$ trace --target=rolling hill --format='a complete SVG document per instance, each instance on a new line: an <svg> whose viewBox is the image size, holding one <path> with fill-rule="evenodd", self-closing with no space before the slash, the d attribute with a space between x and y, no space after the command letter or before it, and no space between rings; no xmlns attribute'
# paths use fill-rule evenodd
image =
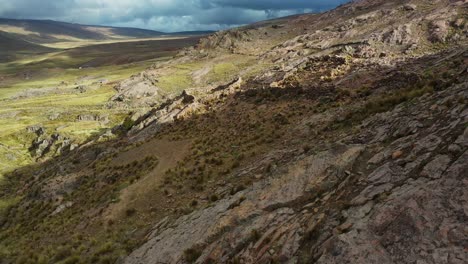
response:
<svg viewBox="0 0 468 264"><path fill-rule="evenodd" d="M118 42L130 40L146 39L162 37L184 37L198 35L204 35L212 33L211 31L192 31L168 33L143 29L84 25L48 20L21 20L0 18L0 62L5 62L12 61L19 58L23 53L28 54L39 54L52 51L56 48L67 49L82 46L82 42L87 45L98 44L105 42Z"/></svg>
<svg viewBox="0 0 468 264"><path fill-rule="evenodd" d="M126 28L88 25L84 25L48 20L21 20L0 18L0 31L23 40L35 43L49 43L73 40L102 40L117 39L140 38L149 38L170 35L194 35L212 33L208 31L194 32L168 33L150 30L134 28Z"/></svg>
<svg viewBox="0 0 468 264"><path fill-rule="evenodd" d="M46 43L55 42L73 39L85 39L102 40L108 38L107 36L97 30L92 30L91 28L79 25L52 21L26 20L0 19L0 30L4 32L25 40L38 43Z"/></svg>
<svg viewBox="0 0 468 264"><path fill-rule="evenodd" d="M34 54L50 52L54 50L54 49L46 47L26 41L4 33L0 31L0 63L9 61L13 60L20 54Z"/></svg>

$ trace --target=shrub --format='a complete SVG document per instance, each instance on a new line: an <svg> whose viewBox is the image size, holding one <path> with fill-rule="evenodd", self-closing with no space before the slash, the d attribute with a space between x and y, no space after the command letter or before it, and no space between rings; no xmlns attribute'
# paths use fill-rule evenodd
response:
<svg viewBox="0 0 468 264"><path fill-rule="evenodd" d="M106 256L101 258L100 259L99 264L114 264L116 261L116 257L110 256Z"/></svg>
<svg viewBox="0 0 468 264"><path fill-rule="evenodd" d="M59 261L63 260L72 255L71 249L66 247L62 247L60 248L59 248L54 257L54 261Z"/></svg>
<svg viewBox="0 0 468 264"><path fill-rule="evenodd" d="M201 256L202 252L197 248L189 248L184 251L184 257L187 262L192 263L193 263Z"/></svg>
<svg viewBox="0 0 468 264"><path fill-rule="evenodd" d="M219 198L216 194L214 194L210 196L210 201L215 202L220 199Z"/></svg>
<svg viewBox="0 0 468 264"><path fill-rule="evenodd" d="M237 187L231 189L230 194L233 195L245 189L245 186L241 184L242 185L238 185Z"/></svg>
<svg viewBox="0 0 468 264"><path fill-rule="evenodd" d="M261 237L261 236L258 230L257 229L253 229L250 234L250 239L255 242L259 240Z"/></svg>
<svg viewBox="0 0 468 264"><path fill-rule="evenodd" d="M68 258L63 261L63 264L76 264L80 262L80 258L77 256L72 256Z"/></svg>
<svg viewBox="0 0 468 264"><path fill-rule="evenodd" d="M107 254L113 251L114 249L114 247L112 243L110 242L103 244L96 252L95 254L96 256L103 255Z"/></svg>
<svg viewBox="0 0 468 264"><path fill-rule="evenodd" d="M134 208L130 208L126 209L125 213L127 217L133 216L136 212L136 209Z"/></svg>
<svg viewBox="0 0 468 264"><path fill-rule="evenodd" d="M123 128L128 131L129 130L135 125L135 123L130 117L126 117L122 125Z"/></svg>

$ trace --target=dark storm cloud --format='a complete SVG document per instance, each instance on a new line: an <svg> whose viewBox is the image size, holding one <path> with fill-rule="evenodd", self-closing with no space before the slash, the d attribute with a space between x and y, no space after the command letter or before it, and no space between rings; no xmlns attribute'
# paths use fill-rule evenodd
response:
<svg viewBox="0 0 468 264"><path fill-rule="evenodd" d="M316 9L314 10L328 9L336 6L346 1L341 0L326 0L322 1L318 0L315 1L299 0L237 0L202 0L205 6L237 7L238 8L260 10L288 10L295 9Z"/></svg>
<svg viewBox="0 0 468 264"><path fill-rule="evenodd" d="M210 29L217 30L271 18L306 12L310 12L327 10L347 1L348 0L0 0L0 17L28 19L49 19L86 24L91 24L138 27L166 31L199 30Z"/></svg>
<svg viewBox="0 0 468 264"><path fill-rule="evenodd" d="M39 17L48 16L52 14L60 16L66 12L68 6L73 5L74 0L49 1L31 0L0 0L0 16L5 17L13 17L11 18L20 17L31 16Z"/></svg>

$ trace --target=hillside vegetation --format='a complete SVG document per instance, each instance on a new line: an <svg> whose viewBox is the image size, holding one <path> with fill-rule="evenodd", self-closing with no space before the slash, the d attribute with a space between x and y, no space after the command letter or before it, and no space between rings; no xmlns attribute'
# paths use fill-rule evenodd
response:
<svg viewBox="0 0 468 264"><path fill-rule="evenodd" d="M358 0L321 14L307 14L268 21L216 33L200 39L194 46L172 51L171 58L150 61L151 65L128 78L109 79L128 64L108 66L104 63L98 76L114 81L78 95L55 95L57 104L88 108L86 102L108 114L109 124L90 133L83 132L89 124L106 122L101 113L79 118L82 123L56 129L59 134L74 131L86 138L72 147L7 172L0 188L0 260L6 263L317 263L466 263L468 180L468 30L467 1L445 0ZM60 149L62 141L41 126L28 127L25 142L32 141L50 149ZM35 103L10 99L8 103L19 112ZM33 97L38 105L45 104L40 97Z"/></svg>

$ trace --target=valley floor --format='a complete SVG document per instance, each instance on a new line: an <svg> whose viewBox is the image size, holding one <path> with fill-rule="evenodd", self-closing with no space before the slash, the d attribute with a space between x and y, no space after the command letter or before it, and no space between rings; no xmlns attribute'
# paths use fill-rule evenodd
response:
<svg viewBox="0 0 468 264"><path fill-rule="evenodd" d="M82 143L94 135L97 135L119 124L130 111L147 111L147 107L140 108L136 106L129 109L107 107L110 98L116 93L114 86L119 82L149 67L156 62L161 62L172 57L182 48L195 44L199 37L175 37L155 39L77 43L73 42L61 43L59 48L64 50L41 54L31 55L15 61L0 64L0 121L2 125L0 129L0 175L19 167L30 164L36 159L55 154L68 148ZM39 145L51 135L55 135L62 145L59 149L45 150L33 144Z"/></svg>

